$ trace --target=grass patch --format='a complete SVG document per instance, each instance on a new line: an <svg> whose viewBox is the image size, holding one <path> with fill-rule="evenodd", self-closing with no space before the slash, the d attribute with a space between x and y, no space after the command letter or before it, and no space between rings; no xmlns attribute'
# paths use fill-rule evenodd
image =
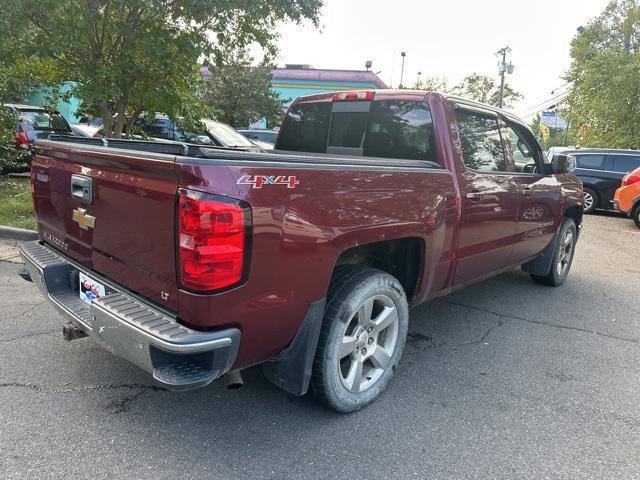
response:
<svg viewBox="0 0 640 480"><path fill-rule="evenodd" d="M0 176L0 225L36 230L36 221L33 213L31 193L29 186L29 178L20 178Z"/></svg>

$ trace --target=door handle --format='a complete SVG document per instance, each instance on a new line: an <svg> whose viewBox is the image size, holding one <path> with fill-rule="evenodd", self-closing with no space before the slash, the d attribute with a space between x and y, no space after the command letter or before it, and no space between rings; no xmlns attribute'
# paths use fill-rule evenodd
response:
<svg viewBox="0 0 640 480"><path fill-rule="evenodd" d="M522 194L526 196L531 196L533 192L533 190L531 186L526 186L522 188Z"/></svg>
<svg viewBox="0 0 640 480"><path fill-rule="evenodd" d="M482 192L475 190L474 191L468 192L465 194L465 198L469 200L474 200L474 201L478 200L484 196L484 194Z"/></svg>

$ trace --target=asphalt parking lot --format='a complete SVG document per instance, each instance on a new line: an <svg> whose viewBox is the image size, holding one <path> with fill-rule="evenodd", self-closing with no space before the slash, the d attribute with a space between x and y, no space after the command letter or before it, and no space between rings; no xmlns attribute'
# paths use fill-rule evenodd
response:
<svg viewBox="0 0 640 480"><path fill-rule="evenodd" d="M268 383L257 368L246 371L244 388L227 392L220 382L195 392L173 393L155 388L145 374L85 339L64 344L61 334L61 319L33 286L16 276L16 249L5 241L0 248L0 478L6 478L375 478L568 478L640 478L640 263L638 259L640 232L629 219L608 215L587 216L570 277L564 286L555 289L534 284L524 272L513 271L412 311L408 345L396 377L385 394L369 408L351 415L337 415L315 404L310 398L292 397Z"/></svg>

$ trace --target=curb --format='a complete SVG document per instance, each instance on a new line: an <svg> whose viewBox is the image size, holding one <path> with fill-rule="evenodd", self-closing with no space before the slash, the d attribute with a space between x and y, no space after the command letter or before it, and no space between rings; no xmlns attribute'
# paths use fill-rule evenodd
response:
<svg viewBox="0 0 640 480"><path fill-rule="evenodd" d="M0 240L25 241L36 240L38 237L38 233L35 231L24 229L5 226L0 226Z"/></svg>

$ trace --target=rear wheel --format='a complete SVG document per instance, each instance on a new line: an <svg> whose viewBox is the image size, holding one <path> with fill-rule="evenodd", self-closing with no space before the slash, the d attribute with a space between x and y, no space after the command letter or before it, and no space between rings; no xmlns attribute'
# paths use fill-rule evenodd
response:
<svg viewBox="0 0 640 480"><path fill-rule="evenodd" d="M406 340L408 325L408 307L406 297L401 285L394 277L379 270L357 266L341 266L336 269L327 300L327 306L313 368L312 391L318 400L339 412L351 412L366 406L378 397L388 384L402 355Z"/></svg>
<svg viewBox="0 0 640 480"><path fill-rule="evenodd" d="M546 276L530 275L534 280L540 283L552 286L558 286L564 283L569 273L574 255L577 238L577 230L575 222L571 218L566 218L559 232L558 242L554 254L553 263L550 271Z"/></svg>
<svg viewBox="0 0 640 480"><path fill-rule="evenodd" d="M637 227L640 228L640 203L633 209L632 213L632 217Z"/></svg>
<svg viewBox="0 0 640 480"><path fill-rule="evenodd" d="M597 193L593 189L585 187L584 190L584 203L585 201L584 209L584 213L593 213L599 203L599 197Z"/></svg>

